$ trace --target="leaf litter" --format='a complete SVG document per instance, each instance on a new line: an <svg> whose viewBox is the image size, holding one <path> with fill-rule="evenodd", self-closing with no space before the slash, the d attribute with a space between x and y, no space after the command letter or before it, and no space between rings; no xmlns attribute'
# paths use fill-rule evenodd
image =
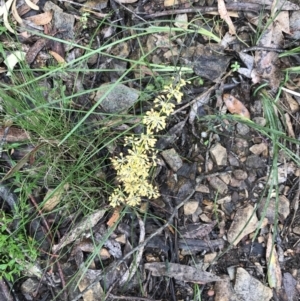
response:
<svg viewBox="0 0 300 301"><path fill-rule="evenodd" d="M60 148L61 156L73 163L81 157L68 147L57 146L64 137L48 137L32 127L22 127L16 117L6 134L4 117L2 130L4 151L2 189L15 184L18 178L38 174L41 179L26 192L33 201L37 197L39 203L34 212L36 219L31 226L33 239L40 242L47 257L47 265L39 258L33 267L38 273L22 282L19 290L26 300L44 296L46 300L53 300L44 293L51 291L56 300L110 300L127 297L173 300L193 298L193 284L199 285L202 300L259 300L283 299L296 300L299 296L300 271L297 267L299 248L299 139L299 81L297 73L284 71L299 65L299 52L284 55L297 46L299 4L295 1L266 1L248 0L243 2L206 0L192 1L123 1L52 2L7 1L0 7L0 14L8 31L19 34L22 49L16 49L4 35L2 61L10 73L0 73L3 88L26 85L17 75L24 62L34 70L37 83L47 68L55 66L41 86L48 87L46 106L68 109L59 114L72 134L76 133L77 142L90 157L91 165L84 170L97 166L99 157L108 161L98 168L97 177L83 177L86 182L84 190L61 177L62 170L42 160L48 148ZM159 133L155 148L159 150L152 177L160 191L160 197L153 200L144 200L139 208L117 207L113 213L108 210L109 188L120 184L107 159L129 150L122 136L123 130L136 138L144 132L140 117L151 110L155 98L170 82L178 80L167 73L177 69L188 83L182 90L182 104L176 104L165 131ZM1 112L6 119L19 115L18 107L9 110L8 99L17 98L20 103L28 103L27 112L34 109L29 92L24 98L12 88L6 100L1 92ZM101 128L111 129L112 140L96 141ZM87 208L95 197L97 202L88 213L82 214L80 204ZM5 207L6 195L2 194L4 212L17 213L11 205ZM207 23L196 18L199 11L207 18ZM19 199L18 190L9 194L15 201ZM7 294L5 284L0 284L0 293ZM69 198L80 200L73 208ZM89 184L100 192L89 192ZM42 114L44 104L35 110ZM82 71L67 71L73 66ZM74 127L81 120L82 129ZM270 100L266 106L266 94ZM104 188L105 180L110 183Z"/></svg>

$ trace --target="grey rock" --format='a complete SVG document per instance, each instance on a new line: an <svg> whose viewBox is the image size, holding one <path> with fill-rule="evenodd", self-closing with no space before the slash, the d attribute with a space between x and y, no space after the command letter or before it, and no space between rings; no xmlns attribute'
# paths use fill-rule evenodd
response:
<svg viewBox="0 0 300 301"><path fill-rule="evenodd" d="M98 102L102 98L104 99L100 102L100 106L108 113L118 113L123 111L127 111L131 107L132 107L137 100L139 96L139 91L128 87L123 84L104 84L99 87L99 89L96 94L95 101Z"/></svg>

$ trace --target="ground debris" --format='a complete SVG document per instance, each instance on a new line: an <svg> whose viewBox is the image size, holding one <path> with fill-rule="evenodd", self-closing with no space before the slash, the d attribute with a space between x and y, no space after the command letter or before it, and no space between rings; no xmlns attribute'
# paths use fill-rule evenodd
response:
<svg viewBox="0 0 300 301"><path fill-rule="evenodd" d="M233 244L233 245L237 245L241 239L242 239L247 235L251 233L256 230L258 222L254 208L250 205L248 205L244 208L242 208L238 209L234 217L234 219L228 231L227 237L229 242Z"/></svg>
<svg viewBox="0 0 300 301"><path fill-rule="evenodd" d="M250 275L245 269L241 268L237 268L236 277L234 288L236 295L244 301L252 301L263 300L267 301L271 299L273 295L272 290L266 286L265 286L259 281Z"/></svg>
<svg viewBox="0 0 300 301"><path fill-rule="evenodd" d="M222 281L221 277L216 276L211 273L203 271L199 271L199 269L190 266L177 264L173 263L165 263L156 262L152 263L145 263L145 269L151 271L152 276L156 276L158 277L165 276L173 278L177 280L196 283L203 283L201 284L218 281Z"/></svg>

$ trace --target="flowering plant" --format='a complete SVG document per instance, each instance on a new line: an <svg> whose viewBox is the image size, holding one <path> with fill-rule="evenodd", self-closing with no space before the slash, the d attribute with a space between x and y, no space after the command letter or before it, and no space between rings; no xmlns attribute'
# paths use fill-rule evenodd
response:
<svg viewBox="0 0 300 301"><path fill-rule="evenodd" d="M128 153L125 157L123 153L111 160L113 166L117 173L117 178L121 184L115 189L109 198L110 203L112 207L116 207L122 203L131 206L135 206L140 203L142 197L146 197L150 199L159 197L158 189L149 182L150 169L156 165L156 156L158 151L155 147L156 140L155 133L166 128L166 118L174 111L175 105L169 101L174 98L180 104L183 94L180 89L186 85L186 81L180 78L175 84L164 86L162 94L155 98L154 103L154 108L147 112L141 121L146 127L145 133L140 135L139 137L129 136L125 138L125 145L129 147Z"/></svg>

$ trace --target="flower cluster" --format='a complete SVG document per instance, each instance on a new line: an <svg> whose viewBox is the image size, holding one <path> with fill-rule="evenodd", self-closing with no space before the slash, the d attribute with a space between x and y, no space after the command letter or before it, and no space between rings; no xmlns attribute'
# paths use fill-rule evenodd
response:
<svg viewBox="0 0 300 301"><path fill-rule="evenodd" d="M116 171L120 185L114 190L109 199L111 206L116 207L122 203L131 206L136 206L141 202L141 198L144 197L151 199L159 197L158 189L149 182L150 169L156 166L156 159L157 151L155 147L156 140L155 133L166 128L166 118L174 111L175 105L169 101L174 98L180 104L183 94L180 89L186 85L186 81L180 78L175 85L171 84L163 88L163 93L154 100L154 108L147 112L141 121L146 127L145 133L138 136L129 136L125 138L125 145L129 147L128 153L125 157L123 153L111 160L113 166Z"/></svg>

